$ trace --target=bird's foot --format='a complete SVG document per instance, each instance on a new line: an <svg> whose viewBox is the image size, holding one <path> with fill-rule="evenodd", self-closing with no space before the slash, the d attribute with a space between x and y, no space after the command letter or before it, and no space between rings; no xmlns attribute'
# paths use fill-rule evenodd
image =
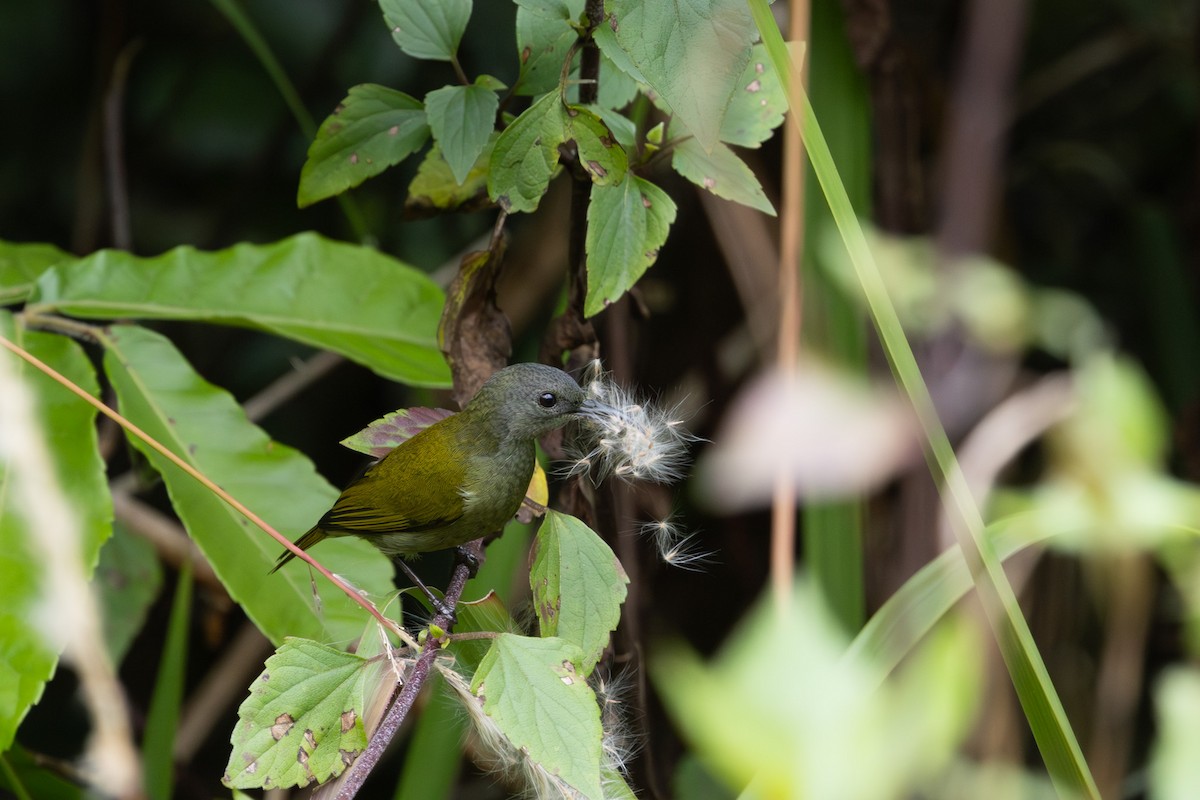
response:
<svg viewBox="0 0 1200 800"><path fill-rule="evenodd" d="M477 574L480 566L480 560L473 550L469 545L460 545L455 548L457 559L468 568L468 574L470 578L474 578Z"/></svg>

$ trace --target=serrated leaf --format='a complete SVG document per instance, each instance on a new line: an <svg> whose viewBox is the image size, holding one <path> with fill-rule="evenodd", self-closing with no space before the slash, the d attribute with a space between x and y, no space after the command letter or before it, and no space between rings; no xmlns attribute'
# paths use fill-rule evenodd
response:
<svg viewBox="0 0 1200 800"><path fill-rule="evenodd" d="M510 614L501 599L492 589L486 595L478 600L459 603L455 608L458 620L454 630L455 634L482 632L520 634L520 627ZM451 636L450 652L454 654L457 668L465 674L473 674L492 646L492 639L458 639Z"/></svg>
<svg viewBox="0 0 1200 800"><path fill-rule="evenodd" d="M0 461L0 643L0 753L11 747L16 729L30 708L41 697L45 682L54 672L60 654L47 638L46 621L37 614L45 592L43 556L30 538L37 535L15 505L8 462ZM112 508L103 462L98 453L94 410L42 373L4 350L0 357L10 360L11 368L20 375L35 397L40 430L63 492L81 523L80 556L89 575L97 562L99 549L111 533ZM89 359L78 343L66 337L25 330L8 312L0 311L0 332L94 395L98 393L98 383Z"/></svg>
<svg viewBox="0 0 1200 800"><path fill-rule="evenodd" d="M756 29L745 3L740 0L692 0L688 2L660 3L637 0L610 0L606 5L606 23L612 30L619 48L625 52L645 80L708 150L717 143L727 107L750 56L751 45L756 37ZM619 62L612 52L605 51L615 62Z"/></svg>
<svg viewBox="0 0 1200 800"><path fill-rule="evenodd" d="M489 196L508 212L532 212L536 209L559 162L559 146L567 137L567 117L558 92L549 92L537 101L501 133L493 150L488 177Z"/></svg>
<svg viewBox="0 0 1200 800"><path fill-rule="evenodd" d="M608 644L611 632L616 628L629 579L611 548L591 529L576 517L549 510L537 534L529 582L542 636L562 638L579 646L583 654L582 674L589 675Z"/></svg>
<svg viewBox="0 0 1200 800"><path fill-rule="evenodd" d="M545 2L527 2L523 0L518 3L516 18L516 38L520 68L519 76L514 90L516 94L534 96L550 91L558 87L565 58L579 34L571 24L583 12L584 0L549 0Z"/></svg>
<svg viewBox="0 0 1200 800"><path fill-rule="evenodd" d="M274 441L247 419L242 409L228 393L202 380L167 338L136 326L119 324L106 332L104 365L124 415L286 535L295 536L305 531L331 506L338 493L301 453ZM319 583L320 609L314 597L308 571L298 563L268 576L282 547L188 475L132 436L132 444L143 452L163 478L176 511L231 596L268 638L277 643L292 635L333 641L352 640L362 628L364 612L338 589ZM379 598L391 591L392 568L386 557L356 537L340 537L321 543L317 556L333 571L351 578L357 587Z"/></svg>
<svg viewBox="0 0 1200 800"><path fill-rule="evenodd" d="M499 101L495 92L481 85L451 85L429 92L425 99L425 108L430 128L457 183L461 185L466 181L472 168L483 151L494 128Z"/></svg>
<svg viewBox="0 0 1200 800"><path fill-rule="evenodd" d="M40 274L53 265L64 261L73 260L74 256L50 244L38 243L17 243L0 240L0 305L20 302L27 298Z"/></svg>
<svg viewBox="0 0 1200 800"><path fill-rule="evenodd" d="M476 672L470 688L483 702L484 711L516 749L524 750L531 759L583 797L598 798L603 796L600 780L601 743L602 732L598 705L594 694L580 673L581 652L577 646L560 639L526 637L502 633L495 640Z"/></svg>
<svg viewBox="0 0 1200 800"><path fill-rule="evenodd" d="M626 107L637 96L639 85L634 78L619 67L606 55L602 51L600 62L600 69L599 88L597 102L602 108L619 109Z"/></svg>
<svg viewBox="0 0 1200 800"><path fill-rule="evenodd" d="M450 61L456 52L470 17L472 6L471 0L439 0L435 3L424 0L379 0L385 21L391 30L393 38L405 53L415 58Z"/></svg>
<svg viewBox="0 0 1200 800"><path fill-rule="evenodd" d="M575 141L580 164L595 184L608 186L622 183L628 168L628 158L624 149L597 114L583 106L571 106L567 109L568 137Z"/></svg>
<svg viewBox="0 0 1200 800"><path fill-rule="evenodd" d="M672 153L672 166L680 175L717 196L743 204L775 216L775 210L763 191L761 185L751 170L730 148L718 141L708 153L694 137L680 141Z"/></svg>
<svg viewBox="0 0 1200 800"><path fill-rule="evenodd" d="M364 429L340 442L345 447L380 459L397 446L425 428L453 414L450 410L438 408L413 407L392 412L372 422Z"/></svg>
<svg viewBox="0 0 1200 800"><path fill-rule="evenodd" d="M414 178L410 184L405 202L405 214L410 217L420 217L445 211L474 211L492 206L487 190L488 169L492 152L499 133L494 130L463 182L459 183L442 154L439 146L435 143L422 161Z"/></svg>
<svg viewBox="0 0 1200 800"><path fill-rule="evenodd" d="M783 121L787 108L787 97L781 81L765 51L765 47L760 43L752 48L751 57L733 94L720 130L720 140L730 144L751 148L758 148Z"/></svg>
<svg viewBox="0 0 1200 800"><path fill-rule="evenodd" d="M599 115L613 136L627 152L636 148L637 131L635 123L620 112L603 106L593 106L593 110Z"/></svg>
<svg viewBox="0 0 1200 800"><path fill-rule="evenodd" d="M332 115L324 120L310 146L301 173L297 197L297 205L302 208L352 188L398 163L423 146L430 135L424 108L419 101L402 92L374 84L354 86Z"/></svg>
<svg viewBox="0 0 1200 800"><path fill-rule="evenodd" d="M645 179L630 175L629 179L616 186L593 185L588 213L588 226L586 239L588 287L584 314L591 316L603 310L606 305L616 300L636 282L657 257L658 250L666 240L670 225L675 220L676 206L666 193Z"/></svg>
<svg viewBox="0 0 1200 800"><path fill-rule="evenodd" d="M34 311L102 319L142 318L205 321L257 328L343 354L387 377L416 385L448 386L450 376L437 344L436 331L444 298L441 290L424 274L374 249L332 241L311 233L304 233L267 245L243 244L210 253L183 246L153 258L140 258L123 251L103 250L74 262L50 269L40 278L29 308Z"/></svg>
<svg viewBox="0 0 1200 800"><path fill-rule="evenodd" d="M303 787L315 781L320 784L341 773L366 746L367 739L363 726L363 689L369 660L313 641L289 637L266 662L264 671L250 688L250 695L238 709L239 720L231 737L233 749L222 780L225 785L239 789Z"/></svg>

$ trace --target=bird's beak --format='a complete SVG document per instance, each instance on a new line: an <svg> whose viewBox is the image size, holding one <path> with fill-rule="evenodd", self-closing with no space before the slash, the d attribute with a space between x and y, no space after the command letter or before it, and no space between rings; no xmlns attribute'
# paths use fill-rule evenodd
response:
<svg viewBox="0 0 1200 800"><path fill-rule="evenodd" d="M593 419L597 419L605 417L610 417L617 409L593 397L588 397L581 405L576 413L581 417Z"/></svg>

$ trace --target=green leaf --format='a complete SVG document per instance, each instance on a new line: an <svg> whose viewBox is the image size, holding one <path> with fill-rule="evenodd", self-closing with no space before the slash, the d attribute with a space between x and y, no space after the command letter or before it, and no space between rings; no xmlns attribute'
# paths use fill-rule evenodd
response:
<svg viewBox="0 0 1200 800"><path fill-rule="evenodd" d="M101 550L98 564L93 580L93 587L98 594L103 612L102 620L108 653L114 665L120 665L132 641L141 630L148 611L160 592L163 578L163 570L154 547L146 538L132 533L116 522L113 535Z"/></svg>
<svg viewBox="0 0 1200 800"><path fill-rule="evenodd" d="M31 529L15 503L10 484L13 477L6 462L0 460L0 643L0 753L12 745L14 732L30 708L40 698L46 681L53 675L59 655L38 612L45 591L43 557L31 538L39 533ZM34 368L3 350L0 358L11 359L11 368L18 373L35 396L41 435L63 492L81 525L80 555L87 572L91 575L102 544L111 534L112 507L103 462L98 453L94 409ZM17 343L95 396L99 386L91 363L79 344L69 338L26 330L8 313L0 310L0 334Z"/></svg>
<svg viewBox="0 0 1200 800"><path fill-rule="evenodd" d="M146 792L152 798L168 798L172 796L174 767L173 750L184 693L191 614L193 580L190 564L186 563L180 573L172 605L167 635L146 720L142 758Z"/></svg>
<svg viewBox="0 0 1200 800"><path fill-rule="evenodd" d="M458 185L464 184L494 129L499 100L495 92L478 83L469 86L451 85L429 92L424 99L429 126Z"/></svg>
<svg viewBox="0 0 1200 800"><path fill-rule="evenodd" d="M757 44L752 48L750 60L743 73L727 109L720 131L720 141L743 147L758 148L782 124L787 108L787 98L780 80L762 44Z"/></svg>
<svg viewBox="0 0 1200 800"><path fill-rule="evenodd" d="M94 795L89 795L85 789L42 764L43 758L36 758L18 744L0 754L0 790L7 790L6 798L10 797L16 800L89 800Z"/></svg>
<svg viewBox="0 0 1200 800"><path fill-rule="evenodd" d="M558 92L549 92L537 101L501 133L493 150L488 177L489 196L508 212L532 212L536 209L559 162L559 145L568 138L566 113Z"/></svg>
<svg viewBox="0 0 1200 800"><path fill-rule="evenodd" d="M374 421L361 431L343 440L339 443L348 448L380 459L393 449L421 430L455 413L446 409L415 407L407 409L400 409Z"/></svg>
<svg viewBox="0 0 1200 800"><path fill-rule="evenodd" d="M370 661L313 641L289 637L265 663L265 669L251 687L249 696L238 709L239 720L231 737L233 749L222 780L225 785L239 789L303 787L313 782L322 783L340 774L366 746L367 739L363 725L363 689Z"/></svg>
<svg viewBox="0 0 1200 800"><path fill-rule="evenodd" d="M483 702L483 709L514 747L525 751L530 759L561 780L574 792L588 798L603 797L600 781L601 742L602 731L598 706L594 694L580 673L581 652L578 647L561 639L525 637L501 633L476 672L470 688Z"/></svg>
<svg viewBox="0 0 1200 800"><path fill-rule="evenodd" d="M412 217L435 215L443 211L473 211L492 206L487 194L488 172L492 151L500 134L494 130L465 178L460 184L443 156L440 147L435 143L422 161L415 176L409 186L405 204L405 215Z"/></svg>
<svg viewBox="0 0 1200 800"><path fill-rule="evenodd" d="M471 0L439 0L435 3L424 0L379 0L387 24L391 29L393 38L403 51L414 58L449 61L454 57L470 17L472 6Z"/></svg>
<svg viewBox="0 0 1200 800"><path fill-rule="evenodd" d="M764 193L758 180L748 166L728 147L721 143L716 143L708 153L695 137L679 141L672 154L672 166L680 175L717 196L775 215L774 208Z"/></svg>
<svg viewBox="0 0 1200 800"><path fill-rule="evenodd" d="M643 2L639 0L610 0L606 5L606 24L614 31L615 41L637 68L644 79L707 150L717 143L727 108L750 57L751 45L756 35L754 24L743 0L693 0L685 3ZM604 52L620 66L620 57L609 50Z"/></svg>
<svg viewBox="0 0 1200 800"><path fill-rule="evenodd" d="M599 87L597 102L600 107L611 109L620 109L626 107L637 95L639 87L638 82L631 76L619 67L606 55L601 52Z"/></svg>
<svg viewBox="0 0 1200 800"><path fill-rule="evenodd" d="M591 194L586 241L588 282L585 315L591 316L599 312L629 289L654 262L675 218L676 208L669 196L652 183L636 176L616 186L593 185Z"/></svg>
<svg viewBox="0 0 1200 800"><path fill-rule="evenodd" d="M20 302L26 299L32 290L38 276L48 268L63 261L72 260L76 257L50 244L36 243L16 243L0 240L0 304L8 304Z"/></svg>
<svg viewBox="0 0 1200 800"><path fill-rule="evenodd" d="M595 184L608 186L622 183L628 167L628 158L626 152L599 116L583 106L571 106L567 108L568 137L576 142L579 162Z"/></svg>
<svg viewBox="0 0 1200 800"><path fill-rule="evenodd" d="M456 607L458 621L454 630L455 634L478 632L505 633L520 633L520 627L508 612L503 602L494 590L489 590L486 595L478 600L459 603ZM452 637L449 649L454 655L459 669L469 672L477 668L490 649L492 642L488 639L467 639L459 640ZM489 546L489 562L491 559L491 551Z"/></svg>
<svg viewBox="0 0 1200 800"><path fill-rule="evenodd" d="M579 646L583 654L582 674L589 675L608 644L611 632L616 628L629 579L611 548L589 527L573 516L549 510L536 536L530 583L535 608L542 636L562 638Z"/></svg>
<svg viewBox="0 0 1200 800"><path fill-rule="evenodd" d="M519 76L514 90L516 94L534 96L549 92L558 87L565 58L572 45L578 39L578 32L571 24L583 12L584 0L549 0L542 2L518 0L516 19L516 36L520 68Z"/></svg>
<svg viewBox="0 0 1200 800"><path fill-rule="evenodd" d="M627 152L636 148L637 132L635 123L620 112L601 106L594 106L593 110L600 116L606 126L617 141Z"/></svg>
<svg viewBox="0 0 1200 800"><path fill-rule="evenodd" d="M373 84L364 84L353 87L334 113L325 119L309 149L299 182L297 205L302 208L336 195L358 185L404 159L424 145L429 133L425 110L419 101L401 92Z"/></svg>
<svg viewBox="0 0 1200 800"><path fill-rule="evenodd" d="M445 295L428 277L403 263L369 248L337 242L306 232L269 245L240 244L225 250L203 253L185 245L153 258L141 258L122 251L102 250L76 262L53 268L42 276L29 306L32 311L104 319L142 318L205 321L260 329L343 354L388 378L418 385L449 386L449 373L437 345L436 332Z"/></svg>
<svg viewBox="0 0 1200 800"><path fill-rule="evenodd" d="M125 416L265 519L279 531L293 537L307 530L336 499L338 492L317 474L311 462L297 451L275 442L246 418L244 412L228 393L202 380L167 338L136 326L119 325L106 332L104 365ZM318 585L321 595L318 607L307 570L296 564L268 576L282 547L188 475L134 437L130 439L163 477L177 513L231 595L269 639L278 643L291 634L332 641L352 640L362 629L364 611L339 590L327 584ZM359 588L378 598L391 591L392 569L387 559L371 546L350 536L322 542L316 556L333 571L348 578Z"/></svg>

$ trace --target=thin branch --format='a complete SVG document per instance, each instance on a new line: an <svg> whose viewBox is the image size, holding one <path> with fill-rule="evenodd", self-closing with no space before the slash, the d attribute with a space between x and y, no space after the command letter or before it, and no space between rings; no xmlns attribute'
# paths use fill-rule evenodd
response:
<svg viewBox="0 0 1200 800"><path fill-rule="evenodd" d="M116 248L127 251L132 249L132 238L127 179L124 157L124 139L123 118L125 91L133 58L141 47L141 41L136 41L123 48L115 61L109 85L104 98L103 112L104 120L103 129L104 159L110 208L113 244Z"/></svg>

